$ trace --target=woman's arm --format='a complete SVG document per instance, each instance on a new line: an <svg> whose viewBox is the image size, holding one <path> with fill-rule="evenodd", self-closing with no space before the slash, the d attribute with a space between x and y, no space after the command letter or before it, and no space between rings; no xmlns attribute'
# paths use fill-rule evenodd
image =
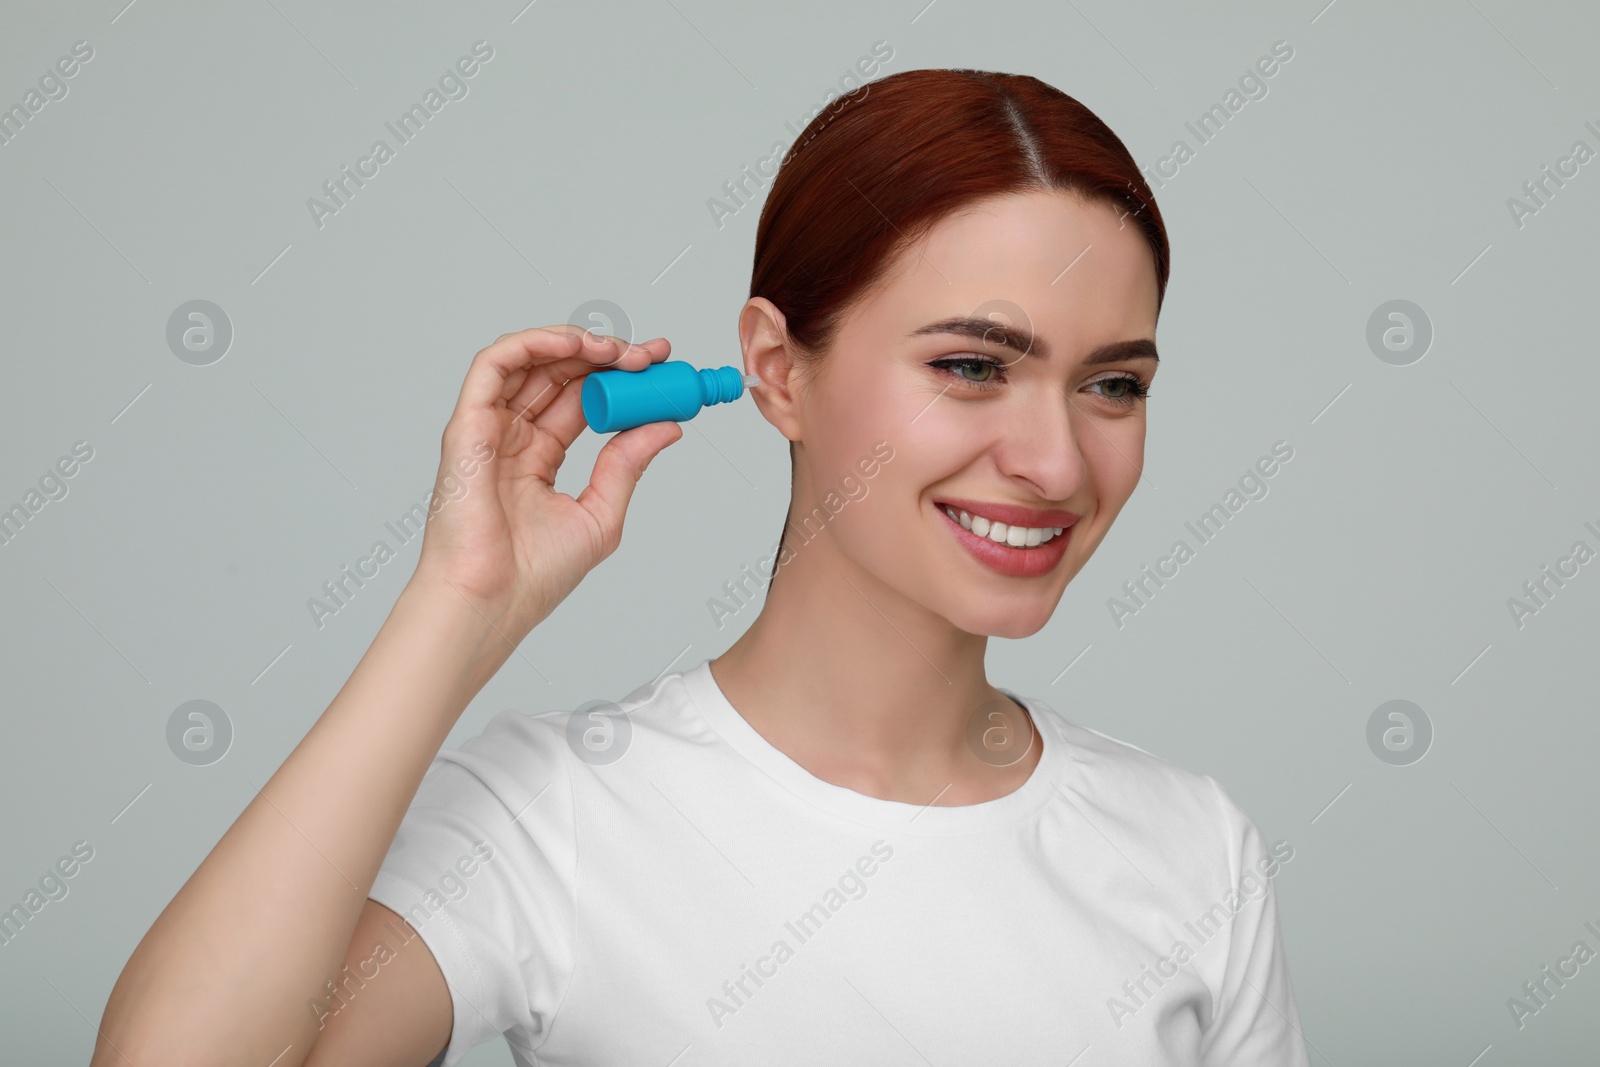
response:
<svg viewBox="0 0 1600 1067"><path fill-rule="evenodd" d="M92 1067L127 1067L118 1052L139 1067L240 1063L262 1067L290 1047L277 1066L302 1063L320 1029L311 1006L340 973L368 892L423 773L469 700L511 653L503 638L451 587L413 578L341 692L157 919L129 961L109 999ZM418 1022L445 1023L442 1035L421 1027L415 1038L442 1046L450 1031L448 992L442 1004L413 1004Z"/></svg>
<svg viewBox="0 0 1600 1067"><path fill-rule="evenodd" d="M507 334L475 357L445 434L435 500L449 500L428 516L418 568L345 686L155 921L131 957L108 999L91 1067L300 1067L320 1036L358 1051L351 1062L426 1065L450 1034L450 995L420 939L413 941L403 964L362 992L363 1008L324 1023L316 1010L348 959L363 956L358 920L369 924L378 913L367 893L431 761L466 706L515 648L618 543L626 505L647 462L683 433L674 423L655 423L617 434L602 448L588 486L577 499L553 492L556 469L584 424L578 396L582 375L602 365L639 369L666 357L665 345L635 346L561 326ZM377 1058L378 1049L406 1050L398 1059Z"/></svg>

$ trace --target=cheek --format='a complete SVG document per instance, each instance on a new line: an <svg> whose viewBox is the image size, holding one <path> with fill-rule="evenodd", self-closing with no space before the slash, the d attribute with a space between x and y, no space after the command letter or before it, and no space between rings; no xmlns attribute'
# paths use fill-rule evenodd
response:
<svg viewBox="0 0 1600 1067"><path fill-rule="evenodd" d="M861 480L860 462L874 459L874 446L881 440L894 450L894 458L888 466L896 465L925 420L912 421L917 411L887 374L873 372L869 365L835 377L817 394L811 424L815 473L830 486L838 486L840 479L852 473ZM875 483L883 479L889 471L885 470L867 481Z"/></svg>
<svg viewBox="0 0 1600 1067"><path fill-rule="evenodd" d="M848 386L833 386L814 395L817 401L807 421L815 443L808 445L810 475L817 502L826 502L830 492L839 511L830 523L844 551L877 573L892 571L905 554L904 541L919 487L930 482L929 467L939 461L927 453L930 445L948 444L949 435L936 433L940 403L917 418L927 399L910 395L903 382L896 383L891 375L864 370L848 375Z"/></svg>
<svg viewBox="0 0 1600 1067"><path fill-rule="evenodd" d="M1094 486L1099 510L1109 518L1115 515L1137 487L1142 470L1144 457L1145 427L1143 419L1127 418L1117 422L1102 422L1080 435L1078 441L1090 481Z"/></svg>

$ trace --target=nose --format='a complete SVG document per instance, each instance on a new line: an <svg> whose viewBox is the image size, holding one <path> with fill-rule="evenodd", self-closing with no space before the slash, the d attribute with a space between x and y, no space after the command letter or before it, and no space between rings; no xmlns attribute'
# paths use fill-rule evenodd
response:
<svg viewBox="0 0 1600 1067"><path fill-rule="evenodd" d="M1079 434L1103 433L1088 413L1080 412L1060 388L1046 388L1024 398L1019 396L1015 409L1006 411L1005 428L994 450L994 459L1001 474L1027 492L1044 500L1064 501L1078 494L1087 479L1087 465Z"/></svg>

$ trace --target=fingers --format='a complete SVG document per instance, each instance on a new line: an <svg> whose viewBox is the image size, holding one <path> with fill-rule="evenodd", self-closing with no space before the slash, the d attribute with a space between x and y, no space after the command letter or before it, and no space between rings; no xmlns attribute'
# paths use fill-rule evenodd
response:
<svg viewBox="0 0 1600 1067"><path fill-rule="evenodd" d="M581 381L571 381L565 388L553 385L553 393L546 396L542 409L533 420L536 427L555 439L563 453L568 449L587 425L581 406Z"/></svg>
<svg viewBox="0 0 1600 1067"><path fill-rule="evenodd" d="M590 371L614 366L640 370L654 358L660 339L648 346L631 346L620 338L590 333L575 325L561 324L556 326L532 328L503 336L477 353L464 379L456 410L491 408L510 393L521 395L538 376L538 369L546 370L552 379L563 374L563 381ZM511 379L521 371L525 376L519 385Z"/></svg>
<svg viewBox="0 0 1600 1067"><path fill-rule="evenodd" d="M624 514L644 470L657 454L684 435L680 423L667 421L648 424L616 433L600 450L588 485L577 498L577 502L595 516L603 529L613 532L613 538L619 537Z"/></svg>
<svg viewBox="0 0 1600 1067"><path fill-rule="evenodd" d="M580 351L580 338L572 333L552 328L536 328L505 335L476 354L465 377L458 402L458 410L469 407L488 407L503 396L506 382L518 372L530 369L537 364L574 356Z"/></svg>
<svg viewBox="0 0 1600 1067"><path fill-rule="evenodd" d="M538 392L534 392L535 386L526 386L513 401L513 411L520 417L529 418L537 429L552 438L559 450L551 460L558 467L562 456L588 424L582 408L582 379L558 385L549 380L537 386ZM651 350L653 363L666 358L668 346L662 345ZM548 365L552 373L566 361ZM543 375L546 368L540 368L536 373Z"/></svg>
<svg viewBox="0 0 1600 1067"><path fill-rule="evenodd" d="M515 416L537 422L541 428L550 429L556 424L547 425L544 415L567 383L592 371L602 369L579 357L571 357L535 367L506 403ZM637 371L648 364L665 360L671 347L662 339L632 347L615 366ZM569 446L582 427L581 407L573 407L578 414L578 423L555 434L563 440L563 447ZM581 393L582 382L576 382L567 391ZM647 362L634 354L641 351L649 355ZM558 421L561 426L566 426L568 420L564 418Z"/></svg>
<svg viewBox="0 0 1600 1067"><path fill-rule="evenodd" d="M561 360L556 363L534 368L519 381L519 386L506 399L507 406L514 417L532 421L546 411L557 398L569 376L561 367L569 361ZM508 391L512 380L508 380Z"/></svg>

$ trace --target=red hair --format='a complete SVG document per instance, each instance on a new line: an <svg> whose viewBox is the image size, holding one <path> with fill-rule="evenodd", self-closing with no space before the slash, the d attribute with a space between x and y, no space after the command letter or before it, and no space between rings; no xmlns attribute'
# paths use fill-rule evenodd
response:
<svg viewBox="0 0 1600 1067"><path fill-rule="evenodd" d="M767 298L782 312L802 370L822 359L847 311L879 282L900 251L917 240L942 218L983 197L1036 190L1065 190L1111 206L1140 229L1152 251L1157 277L1159 311L1168 279L1170 256L1166 232L1152 193L1126 146L1093 112L1071 96L1032 76L963 69L916 69L877 79L842 97L813 118L784 157L762 209L756 235L750 294ZM781 536L771 575L775 576L784 554Z"/></svg>

